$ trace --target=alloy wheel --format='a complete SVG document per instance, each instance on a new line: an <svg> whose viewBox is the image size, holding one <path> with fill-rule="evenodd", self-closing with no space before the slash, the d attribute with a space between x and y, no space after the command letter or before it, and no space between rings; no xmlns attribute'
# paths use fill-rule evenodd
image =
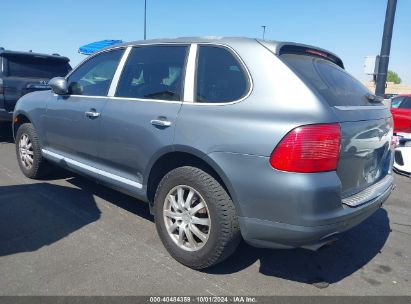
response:
<svg viewBox="0 0 411 304"><path fill-rule="evenodd" d="M196 251L202 248L207 242L210 236L211 222L208 208L206 203L202 196L192 187L185 185L179 185L170 190L166 197L163 207L163 215L166 228L169 235L174 242L182 249L188 251Z"/></svg>

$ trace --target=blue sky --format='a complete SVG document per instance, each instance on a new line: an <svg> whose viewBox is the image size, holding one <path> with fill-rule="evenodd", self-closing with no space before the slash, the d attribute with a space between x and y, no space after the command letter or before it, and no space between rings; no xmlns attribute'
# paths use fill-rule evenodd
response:
<svg viewBox="0 0 411 304"><path fill-rule="evenodd" d="M370 78L363 73L364 56L379 54L387 0L231 0L148 0L147 18L148 38L165 38L208 35L262 37L262 24L267 26L266 39L293 41L316 45L330 50L342 57L347 70L362 81ZM143 18L144 0L21 0L4 0L1 4L2 17L0 19L0 46L14 50L32 50L38 52L52 53L56 52L69 57L73 65L77 64L85 57L77 53L78 47L87 43L104 39L138 40L143 38ZM411 84L411 0L398 0L390 62L390 68L398 73L405 84Z"/></svg>

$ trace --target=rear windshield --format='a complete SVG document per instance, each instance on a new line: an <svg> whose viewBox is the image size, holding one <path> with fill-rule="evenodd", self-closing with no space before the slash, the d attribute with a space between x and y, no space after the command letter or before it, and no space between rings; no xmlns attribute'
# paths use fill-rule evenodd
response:
<svg viewBox="0 0 411 304"><path fill-rule="evenodd" d="M314 90L326 100L330 106L351 106L372 105L365 96L369 91L368 89L344 70L335 64L327 60L317 57L304 55L288 54L284 54L279 57Z"/></svg>
<svg viewBox="0 0 411 304"><path fill-rule="evenodd" d="M8 68L8 75L11 76L21 77L44 78L51 78L59 76L63 77L70 71L71 67L66 60L43 57L27 56L7 56Z"/></svg>

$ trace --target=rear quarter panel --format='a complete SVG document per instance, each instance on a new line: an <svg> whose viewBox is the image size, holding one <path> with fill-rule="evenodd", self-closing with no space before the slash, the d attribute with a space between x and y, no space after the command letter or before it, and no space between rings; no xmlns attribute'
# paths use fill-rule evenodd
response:
<svg viewBox="0 0 411 304"><path fill-rule="evenodd" d="M241 58L250 73L251 93L242 100L224 104L184 103L181 109L176 127L175 144L182 146L190 146L207 154L214 152L224 152L237 153L261 156L269 156L277 144L289 131L298 126L307 124L337 122L334 114L320 103L318 99L294 73L279 59L275 55L255 41L230 44Z"/></svg>

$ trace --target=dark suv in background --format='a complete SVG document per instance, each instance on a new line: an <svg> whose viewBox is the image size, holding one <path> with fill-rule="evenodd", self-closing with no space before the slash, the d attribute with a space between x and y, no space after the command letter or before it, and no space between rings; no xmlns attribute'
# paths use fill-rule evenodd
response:
<svg viewBox="0 0 411 304"><path fill-rule="evenodd" d="M51 78L58 76L65 76L71 69L68 58L55 54L51 55L28 52L21 52L6 50L0 47L0 121L11 121L14 108L17 101L21 96L34 91L50 89L48 82Z"/></svg>

